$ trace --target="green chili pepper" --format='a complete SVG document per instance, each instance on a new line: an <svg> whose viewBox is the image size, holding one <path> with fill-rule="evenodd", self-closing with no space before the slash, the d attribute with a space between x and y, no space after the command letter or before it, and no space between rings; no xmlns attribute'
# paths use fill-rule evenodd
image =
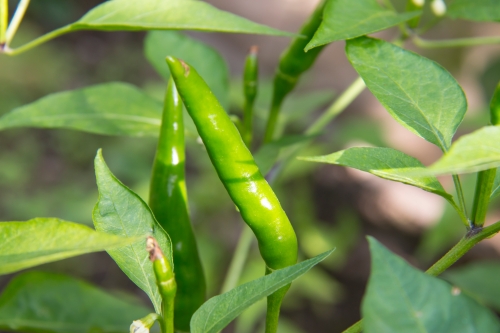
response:
<svg viewBox="0 0 500 333"><path fill-rule="evenodd" d="M323 10L325 6L326 1L322 0L307 21L302 27L299 33L307 38L299 37L294 39L288 48L282 53L278 67L274 77L273 94L269 116L266 127L264 138L265 143L272 141L279 113L283 102L285 98L294 88L300 76L312 66L319 54L325 46L320 46L306 52L303 50L313 36L320 25L322 21Z"/></svg>
<svg viewBox="0 0 500 333"><path fill-rule="evenodd" d="M248 148L251 149L253 134L253 108L257 94L258 82L258 61L257 56L258 50L258 46L252 46L249 54L246 59L244 71L244 92L245 102L244 107L243 128L242 137Z"/></svg>
<svg viewBox="0 0 500 333"><path fill-rule="evenodd" d="M295 264L297 260L297 240L293 228L273 191L260 172L254 160L252 155L243 141L237 129L204 81L194 69L186 64L172 57L166 57L173 78L184 103L197 128L198 132L204 143L210 158L222 182L242 216L243 220L248 224L256 236L261 254L266 264L266 271L268 272ZM275 332L276 327L271 326L278 321L280 303L288 288L287 286L268 297L268 324L266 324L266 333Z"/></svg>
<svg viewBox="0 0 500 333"><path fill-rule="evenodd" d="M185 182L185 151L182 101L178 94L173 80L169 80L167 88L159 140L151 178L149 204L157 220L169 234L172 240L175 271L178 281L178 290L175 302L175 315L176 329L189 332L189 323L193 314L205 300L206 294L206 284L203 270L199 256L196 242L191 225L189 216Z"/></svg>
<svg viewBox="0 0 500 333"><path fill-rule="evenodd" d="M162 333L174 333L174 303L177 287L174 273L169 261L164 255L156 240L150 236L147 240L146 246L150 256L150 260L152 261L157 283L162 300L162 309L163 315L160 323L162 327Z"/></svg>

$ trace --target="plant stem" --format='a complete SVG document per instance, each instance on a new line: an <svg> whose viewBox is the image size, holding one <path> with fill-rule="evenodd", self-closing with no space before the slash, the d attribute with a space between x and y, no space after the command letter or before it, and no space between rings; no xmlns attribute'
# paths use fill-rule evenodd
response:
<svg viewBox="0 0 500 333"><path fill-rule="evenodd" d="M433 276L438 276L451 266L468 252L471 248L484 239L492 236L500 232L500 221L499 221L485 228L480 227L474 228L468 231L466 235L452 248L440 259L427 270L426 274ZM342 333L358 333L362 331L362 319L348 328Z"/></svg>
<svg viewBox="0 0 500 333"><path fill-rule="evenodd" d="M5 41L6 45L9 45L18 29L31 0L20 0L20 1L13 16L6 32Z"/></svg>
<svg viewBox="0 0 500 333"><path fill-rule="evenodd" d="M33 48L69 32L75 31L77 30L71 26L73 25L68 25L63 27L62 27L39 37L32 41L17 48L13 49L6 47L2 50L0 48L0 53L4 53L11 56L17 55L21 53L25 52Z"/></svg>
<svg viewBox="0 0 500 333"><path fill-rule="evenodd" d="M413 36L412 40L415 45L422 48L433 48L456 47L462 47L479 45L496 44L500 44L500 37L496 36L488 37L460 38L456 39L440 40L426 40L421 38L417 36Z"/></svg>
<svg viewBox="0 0 500 333"><path fill-rule="evenodd" d="M472 225L475 227L479 227L483 226L485 219L488 207L497 170L494 167L493 169L485 170L478 173L477 177L475 193L472 211Z"/></svg>
<svg viewBox="0 0 500 333"><path fill-rule="evenodd" d="M234 255L231 261L229 269L222 287L221 293L224 293L234 288L237 284L240 277L250 249L254 238L253 232L249 227L245 225L241 233Z"/></svg>
<svg viewBox="0 0 500 333"><path fill-rule="evenodd" d="M319 132L325 128L328 124L331 121L339 114L364 90L366 86L362 78L358 77L335 101L313 124L309 126L305 133L308 134L315 134Z"/></svg>
<svg viewBox="0 0 500 333"><path fill-rule="evenodd" d="M459 207L461 211L466 218L470 227L471 224L468 218L465 200L461 183L460 179L458 175L453 175L452 177L453 179L459 203Z"/></svg>
<svg viewBox="0 0 500 333"><path fill-rule="evenodd" d="M8 22L8 0L0 0L0 50L2 49L6 42L6 33Z"/></svg>

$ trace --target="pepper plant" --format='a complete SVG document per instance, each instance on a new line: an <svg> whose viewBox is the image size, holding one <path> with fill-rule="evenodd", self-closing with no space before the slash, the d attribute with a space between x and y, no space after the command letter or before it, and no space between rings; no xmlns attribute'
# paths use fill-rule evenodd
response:
<svg viewBox="0 0 500 333"><path fill-rule="evenodd" d="M445 18L479 21L500 21L500 2L489 0L430 1L322 0L297 33L285 32L255 23L196 0L110 0L96 7L75 22L55 30L21 46L13 47L13 39L30 2L21 0L11 17L7 0L0 0L0 52L14 57L64 34L81 30L120 31L149 31L145 40L145 56L167 83L163 104L131 84L112 82L56 93L14 109L0 117L0 130L22 127L63 128L111 136L159 137L149 189L148 203L117 179L106 163L101 149L93 160L99 196L92 214L95 229L56 218L37 218L24 222L1 222L0 227L0 273L8 274L49 262L105 250L128 277L149 296L154 310L123 299L67 275L30 271L15 276L0 295L0 329L27 332L125 332L148 332L157 323L162 333L178 331L198 333L219 332L251 305L267 297L266 333L277 333L280 308L293 281L330 255L334 249L297 263L299 247L293 225L271 187L287 165L321 134L328 134L327 126L367 87L395 120L416 135L439 147L443 157L428 167L415 158L390 147L354 147L320 156L299 156L302 163L314 162L339 165L364 171L381 178L410 185L443 197L455 212L456 228L464 227L463 238L425 272L418 271L372 238L368 238L372 260L371 275L362 304L362 319L345 332L500 332L500 323L483 298L471 289L462 290L438 277L480 241L500 232L500 222L484 226L490 200L500 193L500 154L500 86L491 99L489 124L454 141L458 129L467 111L467 97L453 76L439 64L404 48L411 43L420 48L460 47L500 43L500 36L447 40L426 40L421 35ZM206 300L206 280L191 222L186 185L185 135L199 137L219 178L248 228L243 230L221 294ZM264 123L256 121L255 102L259 90L257 47L253 47L246 61L243 78L243 118L227 114L228 98L227 69L217 51L194 39L171 30L191 30L259 34L292 38L289 46L281 55L272 84L272 99ZM286 118L281 113L284 102L327 44L345 40L345 54L359 76L326 111L305 128L301 136L283 135ZM265 264L264 277L236 286L254 234ZM472 211L468 211L460 174L477 173ZM390 28L398 29L398 36L390 41L368 36ZM455 193L448 192L437 179L438 175L452 175ZM188 125L184 108L195 126Z"/></svg>

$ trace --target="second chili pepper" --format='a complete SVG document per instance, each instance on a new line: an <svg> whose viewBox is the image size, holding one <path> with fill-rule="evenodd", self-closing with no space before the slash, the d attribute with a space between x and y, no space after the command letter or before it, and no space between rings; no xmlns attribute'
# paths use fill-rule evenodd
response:
<svg viewBox="0 0 500 333"><path fill-rule="evenodd" d="M186 107L197 128L198 132L204 143L210 158L220 178L232 200L239 210L243 219L253 231L257 238L260 252L266 264L268 272L295 264L297 260L297 239L293 228L273 191L257 167L252 155L243 141L237 129L204 81L192 67L172 57L167 57L167 62L179 92ZM281 302L288 288L286 287L268 297L268 323L266 323L266 333L275 332Z"/></svg>
<svg viewBox="0 0 500 333"><path fill-rule="evenodd" d="M151 178L149 204L157 220L169 234L172 240L175 272L178 280L177 293L175 301L175 324L177 329L184 331L189 331L189 325L192 314L205 302L206 292L206 284L203 270L199 256L196 242L191 225L189 216L185 180L185 149L182 100L177 92L174 82L171 78L167 88L160 135Z"/></svg>

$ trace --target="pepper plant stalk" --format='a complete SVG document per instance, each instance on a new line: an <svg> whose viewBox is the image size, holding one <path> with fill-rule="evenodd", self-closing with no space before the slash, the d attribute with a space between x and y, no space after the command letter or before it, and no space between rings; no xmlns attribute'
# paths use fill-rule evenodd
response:
<svg viewBox="0 0 500 333"><path fill-rule="evenodd" d="M6 33L8 22L8 0L0 0L0 50L3 49L6 43Z"/></svg>
<svg viewBox="0 0 500 333"><path fill-rule="evenodd" d="M175 318L176 328L183 331L189 331L189 325L192 316L205 300L206 294L206 283L203 268L199 255L196 241L190 221L185 180L185 149L183 111L182 101L178 93L174 82L170 78L166 91L165 100L159 139L151 177L149 201L149 205L158 221L169 234L172 240L174 265L178 282L177 293L175 300Z"/></svg>
<svg viewBox="0 0 500 333"><path fill-rule="evenodd" d="M243 87L245 100L244 105L243 130L242 135L247 147L251 150L253 135L253 111L258 89L258 46L252 46L249 54L246 59L244 71L244 82Z"/></svg>

